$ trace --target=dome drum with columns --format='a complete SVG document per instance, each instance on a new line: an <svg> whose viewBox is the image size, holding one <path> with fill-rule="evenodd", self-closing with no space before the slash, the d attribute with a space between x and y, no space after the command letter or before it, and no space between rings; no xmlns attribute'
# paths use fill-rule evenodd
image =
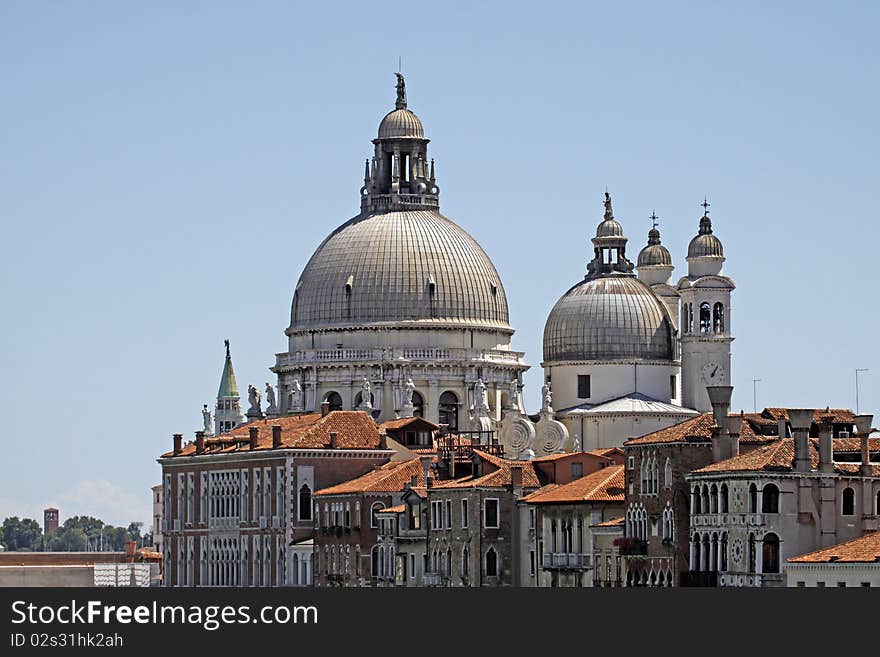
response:
<svg viewBox="0 0 880 657"><path fill-rule="evenodd" d="M396 107L381 120L372 160L367 162L359 214L332 232L317 249L303 270L294 292L288 336L289 351L277 355L273 371L277 374L282 411L317 410L325 399L344 409L354 408L363 397L362 380L367 380L373 399L371 412L379 420L391 419L405 412L410 381L413 412L432 421L463 429L482 426L477 382L485 384L489 418L498 422L512 381L520 382L527 367L521 352L512 351L507 301L501 279L484 250L465 230L439 212L439 192L421 121L407 106L404 76L398 74ZM295 407L288 403L290 389L302 388L301 403Z"/></svg>

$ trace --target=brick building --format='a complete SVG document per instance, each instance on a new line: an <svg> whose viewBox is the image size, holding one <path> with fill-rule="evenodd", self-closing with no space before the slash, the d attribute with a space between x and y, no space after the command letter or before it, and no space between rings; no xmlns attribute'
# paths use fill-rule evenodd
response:
<svg viewBox="0 0 880 657"><path fill-rule="evenodd" d="M57 530L59 526L59 509L51 507L44 510L44 526L43 530L45 536Z"/></svg>
<svg viewBox="0 0 880 657"><path fill-rule="evenodd" d="M386 576L393 573L394 551L378 543L379 512L399 505L406 486L424 486L425 469L430 465L430 458L422 459L417 457L402 461L391 461L354 479L318 491L315 496L317 510L315 538L315 563L314 580L316 586L375 586L381 584Z"/></svg>
<svg viewBox="0 0 880 657"><path fill-rule="evenodd" d="M166 586L281 586L295 583L295 573L301 572L287 547L313 537L316 518L313 492L356 477L387 462L394 453L368 414L360 411L334 411L324 415L311 413L250 421L218 436L207 437L198 431L194 442L183 444L181 434L175 434L173 448L157 460L162 467L163 505L163 569Z"/></svg>

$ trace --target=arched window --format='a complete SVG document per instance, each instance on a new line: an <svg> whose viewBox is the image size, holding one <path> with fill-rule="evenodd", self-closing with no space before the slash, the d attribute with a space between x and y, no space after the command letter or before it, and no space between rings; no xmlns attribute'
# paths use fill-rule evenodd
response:
<svg viewBox="0 0 880 657"><path fill-rule="evenodd" d="M703 485L701 492L701 508L703 513L711 513L711 509L709 501L709 490L708 485Z"/></svg>
<svg viewBox="0 0 880 657"><path fill-rule="evenodd" d="M713 333L724 333L725 329L725 324L724 307L722 303L716 302L713 307Z"/></svg>
<svg viewBox="0 0 880 657"><path fill-rule="evenodd" d="M324 400L329 403L329 411L338 411L343 410L343 403L341 395L335 391L331 391L325 395Z"/></svg>
<svg viewBox="0 0 880 657"><path fill-rule="evenodd" d="M371 551L371 573L372 577L380 577L381 559L379 550L379 546L374 546Z"/></svg>
<svg viewBox="0 0 880 657"><path fill-rule="evenodd" d="M711 513L718 513L718 489L716 484L713 484L710 490L709 511Z"/></svg>
<svg viewBox="0 0 880 657"><path fill-rule="evenodd" d="M485 562L485 573L487 577L494 577L498 575L497 553L491 546L486 553Z"/></svg>
<svg viewBox="0 0 880 657"><path fill-rule="evenodd" d="M452 562L452 550L447 548L446 557L446 572L447 576L451 577L453 573Z"/></svg>
<svg viewBox="0 0 880 657"><path fill-rule="evenodd" d="M749 487L749 513L757 513L757 488L755 484L751 484Z"/></svg>
<svg viewBox="0 0 880 657"><path fill-rule="evenodd" d="M710 305L705 302L700 304L699 311L700 332L704 334L709 334L711 331L711 316Z"/></svg>
<svg viewBox="0 0 880 657"><path fill-rule="evenodd" d="M842 499L842 515L849 516L855 515L855 494L853 488L848 487L843 490Z"/></svg>
<svg viewBox="0 0 880 657"><path fill-rule="evenodd" d="M415 417L424 417L424 400L421 394L415 391L412 393L413 415Z"/></svg>
<svg viewBox="0 0 880 657"><path fill-rule="evenodd" d="M372 504L370 511L371 517L371 528L378 528L378 523L377 512L380 510L385 508L385 503L377 502Z"/></svg>
<svg viewBox="0 0 880 657"><path fill-rule="evenodd" d="M775 534L771 533L766 535L763 540L762 553L762 573L774 574L780 572L780 554L779 537Z"/></svg>
<svg viewBox="0 0 880 657"><path fill-rule="evenodd" d="M446 391L440 395L438 410L440 424L448 425L449 432L457 432L458 428L458 399L454 392Z"/></svg>
<svg viewBox="0 0 880 657"><path fill-rule="evenodd" d="M292 561L292 567L293 585L300 585L299 574L299 558L298 554L294 553Z"/></svg>
<svg viewBox="0 0 880 657"><path fill-rule="evenodd" d="M702 547L701 538L699 534L695 534L693 538L693 548L694 560L693 565L695 571L702 571L702 556L701 551Z"/></svg>
<svg viewBox="0 0 880 657"><path fill-rule="evenodd" d="M299 491L299 520L308 521L312 520L312 499L310 487L306 484L303 484Z"/></svg>
<svg viewBox="0 0 880 657"><path fill-rule="evenodd" d="M355 546L355 575L360 576L361 572L361 550L359 544Z"/></svg>
<svg viewBox="0 0 880 657"><path fill-rule="evenodd" d="M688 308L688 304L683 304L682 309L681 325L683 333L687 333Z"/></svg>
<svg viewBox="0 0 880 657"><path fill-rule="evenodd" d="M665 463L664 483L666 488L672 488L672 481L673 477L671 460L668 456Z"/></svg>
<svg viewBox="0 0 880 657"><path fill-rule="evenodd" d="M701 499L699 487L694 487L692 494L692 509L691 513L695 515L701 513Z"/></svg>
<svg viewBox="0 0 880 657"><path fill-rule="evenodd" d="M462 550L461 575L463 577L468 577L469 573L469 548L465 544Z"/></svg>
<svg viewBox="0 0 880 657"><path fill-rule="evenodd" d="M722 484L720 491L720 500L719 513L728 513L729 509L729 500L728 489L727 484Z"/></svg>
<svg viewBox="0 0 880 657"><path fill-rule="evenodd" d="M748 548L748 572L752 573L756 572L756 547L754 535L750 533L749 537Z"/></svg>
<svg viewBox="0 0 880 657"><path fill-rule="evenodd" d="M771 483L764 486L762 493L762 513L779 513L779 490L777 486Z"/></svg>
<svg viewBox="0 0 880 657"><path fill-rule="evenodd" d="M727 534L723 532L721 540L721 570L726 571L728 567L728 541Z"/></svg>

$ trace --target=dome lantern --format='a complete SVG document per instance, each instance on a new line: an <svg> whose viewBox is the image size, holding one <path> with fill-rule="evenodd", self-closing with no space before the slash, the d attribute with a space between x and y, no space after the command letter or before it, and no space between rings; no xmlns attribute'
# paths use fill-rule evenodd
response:
<svg viewBox="0 0 880 657"><path fill-rule="evenodd" d="M371 161L367 159L364 184L361 190L361 211L369 213L387 212L393 210L435 210L439 208L439 189L436 183L433 160L428 161L427 146L429 140L425 138L422 124L417 115L408 108L404 76L397 72L395 109L386 114L380 123L377 138L373 140L374 154Z"/></svg>
<svg viewBox="0 0 880 657"><path fill-rule="evenodd" d="M690 242L688 247L687 258L689 265L689 275L695 275L720 274L724 259L723 246L718 237L713 234L712 225L708 209L710 205L705 198L702 205L704 212L700 220L698 233Z"/></svg>
<svg viewBox="0 0 880 657"><path fill-rule="evenodd" d="M622 227L614 218L610 194L606 190L604 204L604 217L597 227L596 236L591 240L594 246L594 258L588 265L587 279L613 274L625 274L632 275L633 269L633 263L625 256L625 251L627 240Z"/></svg>

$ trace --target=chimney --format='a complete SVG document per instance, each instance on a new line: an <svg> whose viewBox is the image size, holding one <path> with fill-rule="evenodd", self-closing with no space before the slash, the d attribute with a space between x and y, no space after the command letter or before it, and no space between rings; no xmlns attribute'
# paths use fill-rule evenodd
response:
<svg viewBox="0 0 880 657"><path fill-rule="evenodd" d="M429 474L431 465L433 460L431 456L421 456L420 461L423 471L423 479L426 487L430 487L430 479Z"/></svg>
<svg viewBox="0 0 880 657"><path fill-rule="evenodd" d="M872 467L870 463L869 442L869 437L873 420L873 415L859 415L855 416L856 430L860 440L861 464L861 474L869 477L872 473Z"/></svg>
<svg viewBox="0 0 880 657"><path fill-rule="evenodd" d="M388 449L387 440L387 435L385 431L381 431L379 435L379 449Z"/></svg>
<svg viewBox="0 0 880 657"><path fill-rule="evenodd" d="M330 404L328 400L326 400L321 403L321 416L323 417L329 414L330 410Z"/></svg>
<svg viewBox="0 0 880 657"><path fill-rule="evenodd" d="M282 427L279 425L272 425L272 445L273 449L277 449L281 448L282 444Z"/></svg>
<svg viewBox="0 0 880 657"><path fill-rule="evenodd" d="M511 479L511 484L513 492L516 497L520 497L522 495L523 483L523 468L521 464L510 465Z"/></svg>
<svg viewBox="0 0 880 657"><path fill-rule="evenodd" d="M739 415L732 415L727 418L727 423L726 427L729 435L729 449L731 457L739 455L739 442L745 420L743 412Z"/></svg>
<svg viewBox="0 0 880 657"><path fill-rule="evenodd" d="M820 417L819 428L819 470L824 473L833 473L834 469L833 462L833 415L825 415Z"/></svg>
<svg viewBox="0 0 880 657"><path fill-rule="evenodd" d="M136 554L136 541L130 540L125 543L125 556L128 561L134 561Z"/></svg>
<svg viewBox="0 0 880 657"><path fill-rule="evenodd" d="M793 464L793 470L797 472L809 472L811 469L811 464L809 452L809 433L812 423L814 413L812 409L789 409L788 412L794 443L795 458Z"/></svg>
<svg viewBox="0 0 880 657"><path fill-rule="evenodd" d="M338 432L332 431L329 433L330 445L330 449L338 449Z"/></svg>
<svg viewBox="0 0 880 657"><path fill-rule="evenodd" d="M714 420L714 425L712 429L712 453L713 463L731 457L730 439L727 427L730 404L733 386L707 386L706 390L711 403Z"/></svg>
<svg viewBox="0 0 880 657"><path fill-rule="evenodd" d="M195 431L196 441L196 454L200 455L204 453L204 431Z"/></svg>
<svg viewBox="0 0 880 657"><path fill-rule="evenodd" d="M786 438L788 433L787 428L787 423L785 417L781 416L777 421L778 429L778 436L781 438Z"/></svg>
<svg viewBox="0 0 880 657"><path fill-rule="evenodd" d="M252 450L256 449L259 430L258 426L250 426L249 429L249 448Z"/></svg>
<svg viewBox="0 0 880 657"><path fill-rule="evenodd" d="M182 434L177 433L173 435L173 455L179 455L181 451L182 443Z"/></svg>

